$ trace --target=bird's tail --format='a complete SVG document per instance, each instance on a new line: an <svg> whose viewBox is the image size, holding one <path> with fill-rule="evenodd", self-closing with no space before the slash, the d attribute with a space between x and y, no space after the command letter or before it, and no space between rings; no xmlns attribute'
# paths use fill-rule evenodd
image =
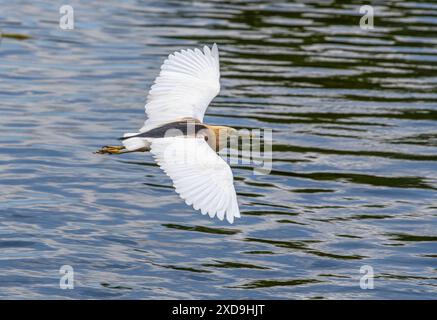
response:
<svg viewBox="0 0 437 320"><path fill-rule="evenodd" d="M150 141L146 140L145 138L137 137L138 133L125 133L122 139L121 139L124 146L125 146L127 150L132 151L138 150L141 149L150 149Z"/></svg>

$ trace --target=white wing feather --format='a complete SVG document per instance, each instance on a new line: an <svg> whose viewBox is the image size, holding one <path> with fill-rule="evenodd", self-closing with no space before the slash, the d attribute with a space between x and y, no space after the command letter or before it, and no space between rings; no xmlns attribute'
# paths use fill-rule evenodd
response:
<svg viewBox="0 0 437 320"><path fill-rule="evenodd" d="M233 223L234 219L240 216L235 189L233 183L233 175L231 169L227 163L213 151L203 139L179 137L174 137L170 138L160 138L152 140L151 151L156 161L163 171L173 180L173 184L177 193L184 199L187 205L191 205L197 210L201 210L202 214L208 214L212 218L216 215L222 221L226 215L228 223Z"/></svg>
<svg viewBox="0 0 437 320"><path fill-rule="evenodd" d="M220 92L220 86L219 55L217 45L214 43L212 49L204 45L203 52L198 49L190 50L182 50L169 55L168 59L164 61L159 75L152 86L148 96L145 108L148 118L139 132L144 132L163 124L183 118L189 117L197 119L202 122L206 110L210 102Z"/></svg>

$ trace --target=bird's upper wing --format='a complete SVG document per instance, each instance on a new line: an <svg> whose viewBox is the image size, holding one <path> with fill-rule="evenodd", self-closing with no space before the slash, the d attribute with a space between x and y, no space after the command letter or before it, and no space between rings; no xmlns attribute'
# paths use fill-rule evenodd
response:
<svg viewBox="0 0 437 320"><path fill-rule="evenodd" d="M215 43L211 49L204 45L203 52L197 48L193 50L182 50L169 55L168 59L164 61L159 75L152 86L148 96L145 108L148 118L140 131L144 132L163 124L183 118L193 118L202 122L206 109L213 98L217 95L220 90L220 86L219 55L217 46Z"/></svg>
<svg viewBox="0 0 437 320"><path fill-rule="evenodd" d="M229 223L233 223L235 217L240 217L240 214L235 189L233 183L233 175L231 169L227 163L210 148L204 139L197 138L177 137L163 138L153 139L151 146L151 151L156 161L163 171L173 180L173 184L177 193L184 199L187 205L191 205L197 210L201 210L202 214L208 213L211 218L216 215L221 221L225 216Z"/></svg>

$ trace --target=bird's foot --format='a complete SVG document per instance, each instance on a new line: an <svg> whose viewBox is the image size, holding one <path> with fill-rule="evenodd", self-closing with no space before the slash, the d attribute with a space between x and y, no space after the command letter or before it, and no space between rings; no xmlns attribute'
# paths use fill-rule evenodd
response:
<svg viewBox="0 0 437 320"><path fill-rule="evenodd" d="M124 153L125 147L123 146L105 146L94 153L99 154L117 154Z"/></svg>

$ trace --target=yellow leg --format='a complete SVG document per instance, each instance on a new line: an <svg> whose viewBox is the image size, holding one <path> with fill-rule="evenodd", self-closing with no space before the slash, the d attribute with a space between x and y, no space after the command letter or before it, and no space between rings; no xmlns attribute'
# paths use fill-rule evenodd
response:
<svg viewBox="0 0 437 320"><path fill-rule="evenodd" d="M145 152L150 151L150 147L146 147L134 150L128 150L123 146L105 146L94 153L99 154L120 154L134 152Z"/></svg>
<svg viewBox="0 0 437 320"><path fill-rule="evenodd" d="M124 146L105 146L103 147L94 153L101 154L118 154L127 152Z"/></svg>

